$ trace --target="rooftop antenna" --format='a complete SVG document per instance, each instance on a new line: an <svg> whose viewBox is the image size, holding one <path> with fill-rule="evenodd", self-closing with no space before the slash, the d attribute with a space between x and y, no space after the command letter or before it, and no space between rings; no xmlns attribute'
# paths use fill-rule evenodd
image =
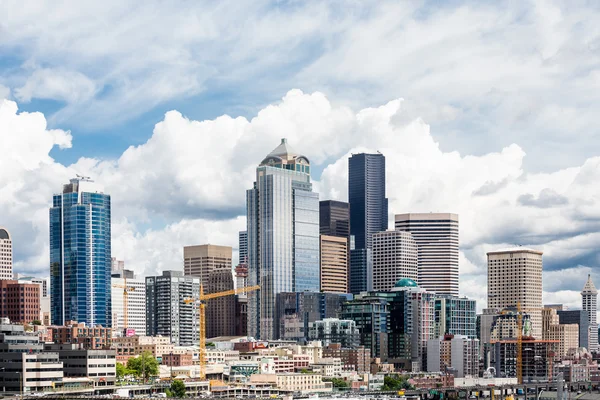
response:
<svg viewBox="0 0 600 400"><path fill-rule="evenodd" d="M92 177L85 176L78 174L76 174L77 179L81 181L89 182L93 182L94 181L90 178Z"/></svg>

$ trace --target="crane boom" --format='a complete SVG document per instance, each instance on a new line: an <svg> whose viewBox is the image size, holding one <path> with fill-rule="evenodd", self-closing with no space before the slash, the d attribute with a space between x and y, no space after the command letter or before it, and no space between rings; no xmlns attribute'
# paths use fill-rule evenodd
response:
<svg viewBox="0 0 600 400"><path fill-rule="evenodd" d="M259 285L246 287L220 292L205 294L204 293L203 285L201 283L200 288L200 293L198 298L187 298L182 301L186 304L198 302L199 310L199 369L200 367L199 376L200 379L206 379L206 318L205 316L206 310L206 301L212 299L254 291L260 289Z"/></svg>
<svg viewBox="0 0 600 400"><path fill-rule="evenodd" d="M124 312L124 316L123 320L124 324L124 329L128 329L128 293L135 290L135 287L129 286L127 286L126 279L124 279L125 283L123 284L112 284L112 287L119 288L123 289L123 294Z"/></svg>

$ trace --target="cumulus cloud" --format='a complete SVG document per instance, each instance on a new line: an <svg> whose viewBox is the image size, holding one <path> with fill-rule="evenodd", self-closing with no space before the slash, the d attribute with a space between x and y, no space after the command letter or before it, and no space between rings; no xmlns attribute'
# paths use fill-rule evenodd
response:
<svg viewBox="0 0 600 400"><path fill-rule="evenodd" d="M598 267L597 233L600 229L600 190L597 185L600 174L600 157L588 159L583 165L546 173L530 173L523 165L526 154L520 146L513 144L482 155L466 155L442 149L425 120L402 117L408 101L394 100L381 105L356 111L331 101L320 92L308 94L293 89L278 102L265 107L252 119L224 115L211 120L195 121L176 111L167 112L146 143L131 147L115 160L82 158L70 166L59 165L47 155L53 146L70 146L69 132L47 130L42 114L18 113L15 102L5 101L0 109L0 135L11 140L13 150L2 155L7 164L16 164L8 175L2 171L2 209L7 211L9 224L18 226L16 242L28 243L28 250L19 250L19 267L42 271L47 270L47 217L51 194L76 173L88 175L104 185L113 202L113 256L122 259L138 273L147 274L181 267L181 249L185 245L207 242L236 246L238 230L244 229L245 190L251 187L257 165L285 136L293 148L311 159L313 171L323 171L314 181L322 199L347 199L347 159L353 152L380 151L386 156L390 221L395 213L437 211L458 213L460 217L460 241L461 292L480 301L480 308L485 305L486 281L486 251L517 243L544 250L546 271L577 271L581 264L591 269ZM562 196L569 200L557 207L532 207L515 200L529 193L540 193L537 199L544 198L544 192ZM557 273L549 273L546 300L551 302L552 293L566 289L556 284ZM568 292L560 293L571 304L578 300ZM486 195L481 195L481 188L492 187ZM28 138L25 144L19 142L21 134Z"/></svg>
<svg viewBox="0 0 600 400"><path fill-rule="evenodd" d="M82 103L92 98L95 94L97 90L96 83L80 72L61 69L36 69L27 79L24 85L15 89L15 97L21 102L25 103L30 101L34 98L59 100L69 103L81 102Z"/></svg>
<svg viewBox="0 0 600 400"><path fill-rule="evenodd" d="M8 99L10 96L11 91L10 90L9 88L1 84L0 85L0 100L4 99Z"/></svg>
<svg viewBox="0 0 600 400"><path fill-rule="evenodd" d="M540 195L536 198L531 194L525 194L520 196L517 200L521 205L534 207L545 208L553 207L568 204L568 198L558 193L551 189L544 189L538 194Z"/></svg>

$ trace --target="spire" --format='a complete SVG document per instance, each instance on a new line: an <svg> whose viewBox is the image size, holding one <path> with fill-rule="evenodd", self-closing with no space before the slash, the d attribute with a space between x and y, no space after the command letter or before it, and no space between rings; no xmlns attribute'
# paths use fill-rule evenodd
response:
<svg viewBox="0 0 600 400"><path fill-rule="evenodd" d="M598 292L591 278L591 274L588 274L588 278L585 284L581 293L583 295L596 295L599 293Z"/></svg>

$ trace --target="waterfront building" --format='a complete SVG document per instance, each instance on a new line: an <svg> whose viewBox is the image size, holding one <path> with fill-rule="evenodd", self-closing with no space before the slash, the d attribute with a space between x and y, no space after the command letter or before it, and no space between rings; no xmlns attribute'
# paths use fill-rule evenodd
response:
<svg viewBox="0 0 600 400"><path fill-rule="evenodd" d="M538 339L542 337L542 319L541 315L542 303L542 252L522 247L487 252L488 264L488 307L501 309L515 307L520 303L521 308L531 316L532 328L531 336Z"/></svg>
<svg viewBox="0 0 600 400"><path fill-rule="evenodd" d="M397 231L387 231L377 232L372 235L373 283L373 291L390 291L398 281L403 278L407 278L416 281L418 277L417 244L410 233Z"/></svg>
<svg viewBox="0 0 600 400"><path fill-rule="evenodd" d="M187 246L184 247L184 275L189 276L198 277L204 287L205 294L207 291L208 283L210 272L217 269L232 269L232 247L208 244L203 245Z"/></svg>
<svg viewBox="0 0 600 400"><path fill-rule="evenodd" d="M111 200L109 195L103 193L99 187L87 178L78 177L62 187L62 192L53 196L53 202L50 212L50 258L51 310L52 324L63 325L68 321L75 320L91 326L98 325L110 327L112 323L111 280Z"/></svg>
<svg viewBox="0 0 600 400"><path fill-rule="evenodd" d="M348 272L349 266L348 253L348 242L347 238L334 236L320 235L320 288L322 292L337 293L348 293Z"/></svg>
<svg viewBox="0 0 600 400"><path fill-rule="evenodd" d="M7 229L0 226L0 279L13 279L13 247L11 235Z"/></svg>
<svg viewBox="0 0 600 400"><path fill-rule="evenodd" d="M172 344L184 346L189 346L197 344L199 339L199 308L196 301L188 303L184 300L191 299L199 299L201 281L199 277L185 276L179 271L164 271L161 276L146 277L146 334L152 336L162 335L170 338Z"/></svg>
<svg viewBox="0 0 600 400"><path fill-rule="evenodd" d="M459 219L457 214L447 213L410 213L395 215L395 230L404 231L411 233L418 247L418 283L420 287L438 294L446 294L458 296L459 292Z"/></svg>
<svg viewBox="0 0 600 400"><path fill-rule="evenodd" d="M598 292L594 285L590 274L581 293L582 299L582 308L587 314L590 328L589 331L589 351L593 353L597 352L599 347L598 340L597 310L597 296Z"/></svg>
<svg viewBox="0 0 600 400"><path fill-rule="evenodd" d="M248 285L260 285L261 290L248 293L248 334L253 337L268 340L276 338L278 334L278 326L276 320L276 297L279 292L318 292L320 288L319 269L319 198L318 193L313 192L310 177L310 163L308 158L292 150L286 140L282 139L281 144L265 157L256 169L256 178L253 188L247 191L248 276Z"/></svg>

